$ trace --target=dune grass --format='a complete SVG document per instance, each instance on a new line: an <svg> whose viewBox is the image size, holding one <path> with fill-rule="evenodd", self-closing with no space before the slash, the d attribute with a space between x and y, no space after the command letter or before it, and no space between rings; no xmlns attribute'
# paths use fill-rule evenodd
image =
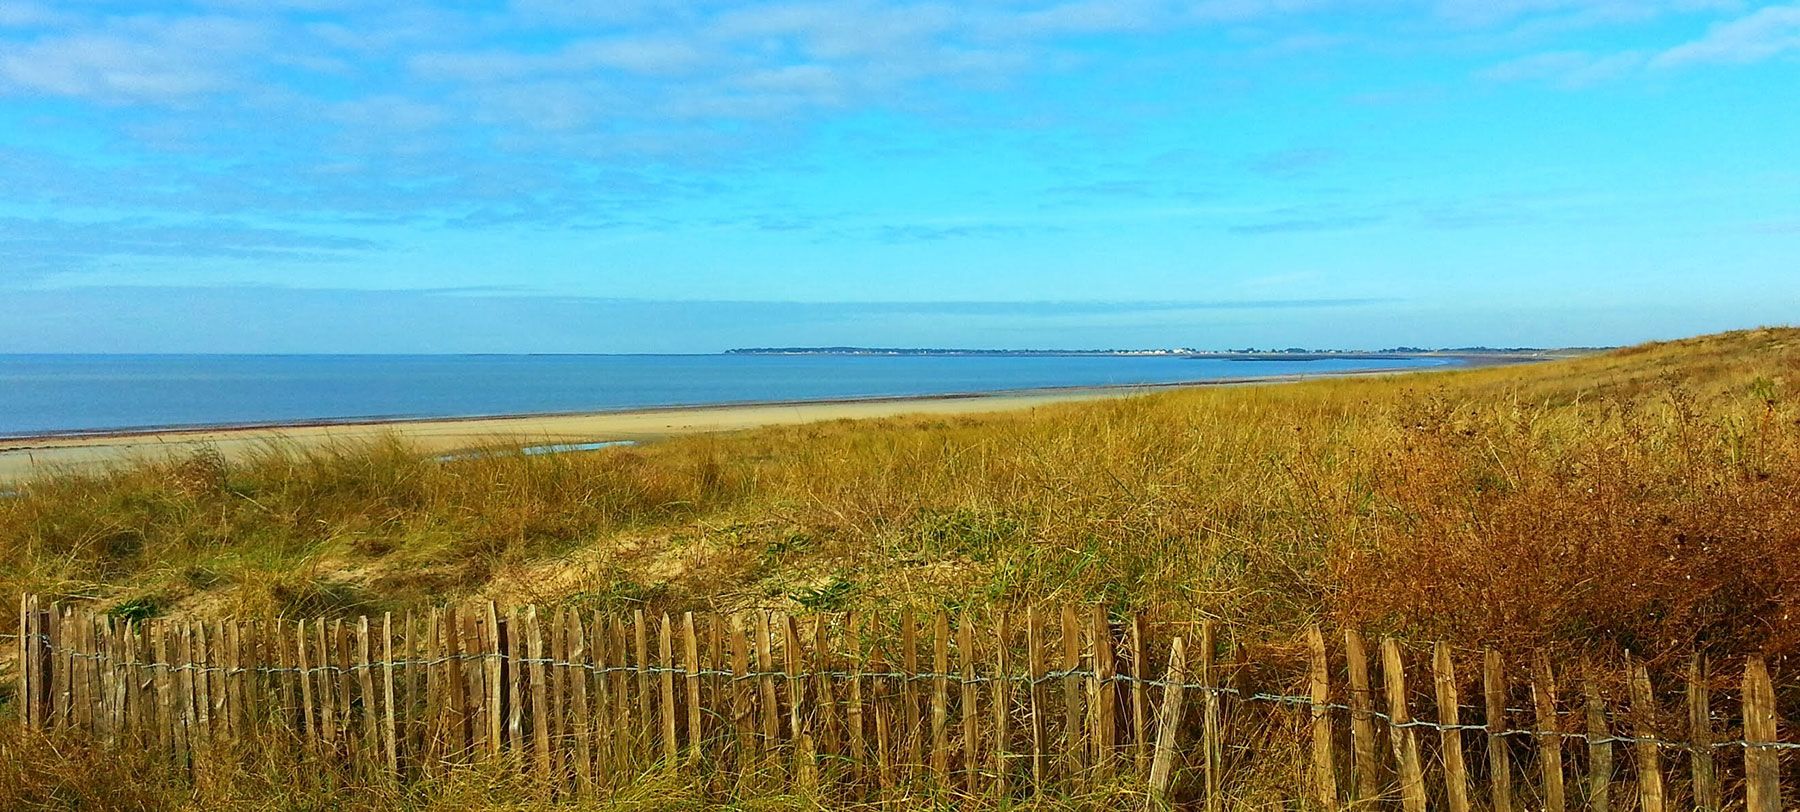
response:
<svg viewBox="0 0 1800 812"><path fill-rule="evenodd" d="M1274 386L1193 389L986 416L845 421L670 440L641 447L549 456L502 454L439 462L396 441L318 451L275 447L237 464L210 453L106 474L44 478L0 503L0 591L93 601L123 615L334 614L415 608L475 597L608 608L892 611L898 606L986 609L1100 600L1165 621L1217 618L1241 644L1286 647L1309 620L1411 638L1611 657L1625 650L1664 664L1698 650L1720 657L1800 652L1791 618L1800 605L1800 329L1723 334L1537 365ZM515 774L464 772L401 791L370 787L274 753L251 753L191 782L156 778L142 756L71 738L24 736L8 724L0 739L0 806L60 808L445 808L541 806ZM630 789L627 806L693 809L710 799L664 778ZM1131 802L1128 789L1106 799L1050 799L1045 808ZM747 808L787 808L794 798L741 798ZM1283 772L1272 769L1265 801L1279 799Z"/></svg>
<svg viewBox="0 0 1800 812"><path fill-rule="evenodd" d="M1793 651L1800 639L1774 620L1796 609L1800 588L1800 331L1760 329L1535 365L1275 386L1194 389L988 416L845 421L699 437L588 453L434 461L395 442L311 452L275 447L241 464L207 454L103 475L44 478L0 506L0 589L100 601L123 613L313 613L401 609L473 596L660 609L772 607L835 610L909 605L972 608L1100 599L1162 619L1216 617L1246 636L1285 636L1308 620L1509 648L1544 645L1656 655Z"/></svg>

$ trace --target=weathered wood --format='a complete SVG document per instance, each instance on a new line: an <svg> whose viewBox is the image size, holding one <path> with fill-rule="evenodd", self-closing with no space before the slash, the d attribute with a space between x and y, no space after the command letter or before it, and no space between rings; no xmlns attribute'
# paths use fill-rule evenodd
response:
<svg viewBox="0 0 1800 812"><path fill-rule="evenodd" d="M656 729L651 726L655 719L652 708L655 690L648 639L649 625L642 609L634 609L631 615L633 630L634 657L637 697L637 714L645 728L635 738L635 751L646 756L646 761L653 761L654 741L657 735Z"/></svg>
<svg viewBox="0 0 1800 812"><path fill-rule="evenodd" d="M687 752L690 760L698 759L704 738L702 730L702 665L700 661L700 649L694 613L690 611L683 613L682 632L686 671L685 675Z"/></svg>
<svg viewBox="0 0 1800 812"><path fill-rule="evenodd" d="M1322 630L1314 623L1307 628L1307 642L1309 654L1309 697L1311 705L1311 781L1314 798L1320 809L1330 810L1338 807L1338 793L1332 727L1329 705L1330 699L1329 664L1328 654Z"/></svg>
<svg viewBox="0 0 1800 812"><path fill-rule="evenodd" d="M618 660L618 664L613 673L614 716L615 738L614 742L616 767L622 777L631 775L635 770L635 746L638 738L636 726L642 722L633 720L630 693L631 681L627 679L626 673L630 659L625 626L622 618L614 617L610 624L611 650Z"/></svg>
<svg viewBox="0 0 1800 812"><path fill-rule="evenodd" d="M522 610L515 606L509 610L503 634L507 658L504 670L506 681L507 708L506 719L506 740L511 746L514 759L522 759L531 748L524 736L524 722L527 691L526 682L529 654L525 642L526 637L525 624Z"/></svg>
<svg viewBox="0 0 1800 812"><path fill-rule="evenodd" d="M1061 628L1064 713L1062 742L1064 757L1063 775L1073 778L1084 777L1088 736L1085 727L1086 712L1082 681L1079 675L1083 656L1082 630L1075 606L1065 604L1061 609Z"/></svg>
<svg viewBox="0 0 1800 812"><path fill-rule="evenodd" d="M798 744L801 734L810 730L806 723L805 707L806 699L805 684L802 678L802 647L797 621L792 615L783 615L781 623L784 682L786 689L786 706L788 710L788 734L790 742ZM797 759L799 755L797 750L793 755Z"/></svg>
<svg viewBox="0 0 1800 812"><path fill-rule="evenodd" d="M405 663L401 673L407 711L402 716L399 734L405 742L401 749L410 749L414 756L415 764L418 755L424 753L423 726L425 702L423 694L423 662L426 658L425 643L418 629L419 619L409 610L403 617L402 641ZM420 723L415 724L413 720L414 714L419 714Z"/></svg>
<svg viewBox="0 0 1800 812"><path fill-rule="evenodd" d="M1758 654L1747 659L1742 687L1744 715L1746 812L1776 812L1782 808L1778 754L1771 746L1778 742L1778 723L1774 691L1764 658Z"/></svg>
<svg viewBox="0 0 1800 812"><path fill-rule="evenodd" d="M382 752L378 729L378 701L375 691L374 671L370 637L371 629L367 616L360 616L358 621L356 654L362 710L363 751L371 763L375 762L377 755Z"/></svg>
<svg viewBox="0 0 1800 812"><path fill-rule="evenodd" d="M536 606L529 606L525 608L524 630L530 663L529 678L531 723L533 734L533 766L540 781L547 785L551 774L551 765L548 691L543 634Z"/></svg>
<svg viewBox="0 0 1800 812"><path fill-rule="evenodd" d="M741 776L754 773L755 766L760 760L760 741L754 725L755 702L748 683L750 672L749 647L745 639L746 631L741 615L732 614L729 629L731 660L732 721L737 738L737 749L734 764Z"/></svg>
<svg viewBox="0 0 1800 812"><path fill-rule="evenodd" d="M209 748L213 740L212 719L212 685L215 675L211 666L211 652L205 621L194 621L189 626L190 655L189 662L193 674L194 696L193 700L195 712L193 728L197 735L196 740ZM62 695L64 720L66 725L68 707L65 676L65 691Z"/></svg>
<svg viewBox="0 0 1800 812"><path fill-rule="evenodd" d="M869 773L867 769L868 753L866 734L867 697L864 670L867 659L862 637L863 616L848 612L844 621L844 643L848 656L847 690L845 716L847 759L851 768L851 779L860 785L866 781Z"/></svg>
<svg viewBox="0 0 1800 812"><path fill-rule="evenodd" d="M1450 648L1444 642L1438 642L1433 649L1432 669L1440 737L1440 752L1444 763L1445 794L1450 812L1469 812L1469 781L1465 763L1461 728L1459 687Z"/></svg>
<svg viewBox="0 0 1800 812"><path fill-rule="evenodd" d="M1504 670L1504 663L1499 653L1492 649L1485 649L1483 663L1483 688L1485 707L1491 808L1497 812L1510 812L1514 807L1510 758L1508 748L1506 714L1507 686Z"/></svg>
<svg viewBox="0 0 1800 812"><path fill-rule="evenodd" d="M940 611L936 615L934 621L933 662L933 690L931 700L931 733L932 737L931 770L940 787L948 786L949 766L948 719L948 644L950 633L948 615Z"/></svg>
<svg viewBox="0 0 1800 812"><path fill-rule="evenodd" d="M49 711L47 728L67 725L70 703L67 695L69 676L70 649L65 638L64 628L67 609L53 600L47 618L47 643L49 667L47 677L50 694L48 705ZM193 684L190 670L188 684Z"/></svg>
<svg viewBox="0 0 1800 812"><path fill-rule="evenodd" d="M1647 669L1639 662L1626 655L1626 674L1631 702L1633 735L1638 739L1634 746L1637 768L1639 808L1643 812L1664 812L1664 789L1659 745L1654 740L1658 738L1654 696Z"/></svg>
<svg viewBox="0 0 1800 812"><path fill-rule="evenodd" d="M1392 638L1384 638L1381 645L1382 668L1387 697L1387 710L1390 721L1390 739L1399 773L1402 805L1406 812L1424 812L1426 804L1421 760L1415 728L1410 726L1412 719L1405 678L1404 663L1397 641Z"/></svg>
<svg viewBox="0 0 1800 812"><path fill-rule="evenodd" d="M159 623L153 629L153 643L157 664L153 677L158 697L159 711L159 733L164 750L175 754L178 760L186 756L180 731L182 723L176 700L176 688L180 677L172 674L171 667L174 662L173 650L167 623Z"/></svg>
<svg viewBox="0 0 1800 812"><path fill-rule="evenodd" d="M1026 632L1027 671L1030 682L1028 688L1028 707L1031 745L1030 766L1034 793L1042 793L1048 779L1045 756L1046 734L1044 689L1042 685L1045 670L1043 655L1043 627L1042 618L1037 605L1033 604L1026 608L1027 627Z"/></svg>
<svg viewBox="0 0 1800 812"><path fill-rule="evenodd" d="M892 744L891 700L897 692L890 687L893 681L885 677L876 677L871 684L875 734L875 748L876 782L880 789L886 790L894 785L896 778L893 759L894 751ZM889 666L879 647L874 653L870 668L877 674L887 673Z"/></svg>
<svg viewBox="0 0 1800 812"><path fill-rule="evenodd" d="M971 613L966 612L959 618L957 654L960 664L960 708L962 720L961 748L963 753L963 772L965 787L971 798L979 794L980 772L980 745L978 704L979 689L976 680L976 664L978 656L975 649L974 636L975 619Z"/></svg>
<svg viewBox="0 0 1800 812"><path fill-rule="evenodd" d="M784 671L786 678L789 735L791 744L792 774L804 794L809 785L816 790L817 748L811 718L806 711L807 703L806 682L803 676L805 657L797 618L784 614L782 623Z"/></svg>
<svg viewBox="0 0 1800 812"><path fill-rule="evenodd" d="M1130 654L1129 664L1131 669L1130 697L1132 732L1132 745L1134 757L1135 775L1147 777L1151 755L1151 745L1147 733L1147 653L1144 647L1142 631L1143 622L1142 613L1133 613L1129 620L1128 631Z"/></svg>
<svg viewBox="0 0 1800 812"><path fill-rule="evenodd" d="M28 729L35 727L34 720L33 684L32 680L36 650L30 599L29 595L21 594L19 611L18 638L16 642L16 657L15 678L17 703L20 707L18 715L22 726Z"/></svg>
<svg viewBox="0 0 1800 812"><path fill-rule="evenodd" d="M1584 679L1584 694L1586 702L1586 722L1588 746L1588 807L1596 812L1609 812L1611 778L1613 770L1613 747L1606 717L1605 705L1595 681L1591 676Z"/></svg>
<svg viewBox="0 0 1800 812"><path fill-rule="evenodd" d="M505 721L503 696L506 690L503 675L504 644L498 609L493 600L482 601L482 616L481 663L485 691L481 716L485 745L490 756L497 759L503 754Z"/></svg>
<svg viewBox="0 0 1800 812"><path fill-rule="evenodd" d="M660 675L659 680L660 694L659 711L662 746L662 757L666 766L673 767L677 763L679 755L677 711L675 703L674 671L676 667L673 651L672 619L667 613L662 613L660 621L658 637Z"/></svg>
<svg viewBox="0 0 1800 812"><path fill-rule="evenodd" d="M561 617L567 642L567 656L571 669L569 677L571 718L570 725L574 746L573 760L578 795L583 798L591 798L594 792L593 771L593 749L594 717L590 709L588 688L590 679L588 645L579 611L564 610Z"/></svg>
<svg viewBox="0 0 1800 812"><path fill-rule="evenodd" d="M995 795L1004 803L1010 796L1009 755L1011 732L1012 691L1013 685L1009 655L1012 638L1007 613L998 612L995 621L995 650L994 671L991 676L993 729L993 766L995 774Z"/></svg>
<svg viewBox="0 0 1800 812"><path fill-rule="evenodd" d="M547 638L548 661L546 665L548 697L548 714L545 720L550 742L551 770L555 784L560 787L571 771L567 762L568 725L564 710L567 704L568 672L564 614L566 610L548 611L538 620Z"/></svg>
<svg viewBox="0 0 1800 812"><path fill-rule="evenodd" d="M398 754L398 728L396 708L395 669L393 643L392 612L384 612L382 621L381 652L383 680L382 690L384 747L389 775L396 780L400 777Z"/></svg>
<svg viewBox="0 0 1800 812"><path fill-rule="evenodd" d="M1372 802L1380 797L1379 771L1373 711L1374 706L1366 647L1362 635L1352 628L1344 631L1353 752L1354 800L1361 802Z"/></svg>
<svg viewBox="0 0 1800 812"><path fill-rule="evenodd" d="M354 673L352 669L352 658L349 632L342 620L334 620L332 626L333 639L336 655L337 696L336 709L339 713L338 728L345 755L352 756L356 754L357 749L350 725L353 712Z"/></svg>
<svg viewBox="0 0 1800 812"><path fill-rule="evenodd" d="M1713 750L1714 734L1710 711L1710 684L1707 661L1704 655L1696 654L1689 661L1686 683L1686 694L1688 717L1688 734L1694 805L1699 812L1718 812L1722 807L1722 797L1718 783L1715 758Z"/></svg>
<svg viewBox="0 0 1800 812"><path fill-rule="evenodd" d="M1117 729L1117 686L1114 679L1117 672L1112 630L1107 608L1096 603L1090 610L1090 636L1094 670L1090 682L1090 716L1092 723L1091 744L1093 749L1092 768L1097 781L1107 781L1112 773L1116 751Z"/></svg>
<svg viewBox="0 0 1800 812"><path fill-rule="evenodd" d="M1178 746L1177 738L1181 725L1186 662L1185 643L1178 635L1172 642L1162 704L1158 717L1153 757L1148 776L1149 791L1153 802L1160 807L1168 804L1174 769L1174 756ZM1335 808L1334 804L1325 809Z"/></svg>
<svg viewBox="0 0 1800 812"><path fill-rule="evenodd" d="M425 757L424 761L429 773L435 775L448 750L448 722L445 709L447 689L445 680L449 664L444 659L442 610L432 609L424 620L422 670L425 683L424 700L422 711L422 733Z"/></svg>
<svg viewBox="0 0 1800 812"><path fill-rule="evenodd" d="M462 637L462 618L465 613L448 607L443 613L440 623L441 640L438 658L442 663L440 678L440 692L444 755L446 760L462 760L467 754L467 684L464 667Z"/></svg>
<svg viewBox="0 0 1800 812"><path fill-rule="evenodd" d="M1544 812L1566 812L1566 799L1563 771L1561 730L1557 708L1557 685L1548 654L1540 649L1534 656L1532 687L1535 726L1538 731L1537 742Z"/></svg>
<svg viewBox="0 0 1800 812"><path fill-rule="evenodd" d="M297 663L300 673L300 689L302 705L301 721L303 734L307 745L317 747L321 739L321 733L316 722L315 708L314 681L311 671L311 659L308 653L308 637L306 633L306 621L301 619L296 621L296 643ZM164 686L158 685L159 694L165 691ZM166 667L162 667L161 671L166 671Z"/></svg>
<svg viewBox="0 0 1800 812"><path fill-rule="evenodd" d="M591 613L588 625L590 636L591 657L594 667L592 707L594 722L594 773L596 786L610 784L618 769L613 748L617 737L614 724L611 685L611 658L608 652L606 622L598 609Z"/></svg>
<svg viewBox="0 0 1800 812"><path fill-rule="evenodd" d="M770 615L760 610L757 614L757 624L755 632L756 669L760 674L758 685L762 735L760 745L763 755L772 766L777 759L775 750L780 741L779 709L775 683L772 644L773 633Z"/></svg>
<svg viewBox="0 0 1800 812"><path fill-rule="evenodd" d="M818 753L826 762L827 769L821 779L829 781L841 749L837 727L837 716L835 684L832 674L836 671L830 637L830 626L827 615L817 615L813 621L812 663L814 691L812 722Z"/></svg>
<svg viewBox="0 0 1800 812"><path fill-rule="evenodd" d="M919 693L913 677L919 673L916 615L910 607L901 610L901 662L903 674L909 675L900 680L899 689L901 697L904 726L902 734L908 771L915 770L923 764L922 745L923 735Z"/></svg>
<svg viewBox="0 0 1800 812"><path fill-rule="evenodd" d="M1201 621L1200 683L1203 687L1203 785L1206 809L1210 812L1218 812L1222 807L1221 783L1223 767L1223 718L1219 675L1215 666L1216 646L1216 630L1214 622L1210 619Z"/></svg>

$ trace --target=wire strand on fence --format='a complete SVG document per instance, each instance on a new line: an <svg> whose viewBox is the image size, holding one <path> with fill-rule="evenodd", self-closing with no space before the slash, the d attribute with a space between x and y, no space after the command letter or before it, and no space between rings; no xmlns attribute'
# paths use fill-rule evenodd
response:
<svg viewBox="0 0 1800 812"><path fill-rule="evenodd" d="M386 667L428 667L452 662L509 661L517 665L541 665L584 670L595 675L671 675L726 678L734 682L765 680L806 682L823 678L837 682L861 679L927 683L940 678L962 684L988 684L1000 680L1033 687L1073 677L1091 681L1099 676L1090 669L1062 669L1047 671L1039 676L921 672L816 670L790 674L784 670L738 672L718 669L694 669L644 664L599 667L592 663L537 657L515 657L495 652L447 655L428 658L409 658L349 665L229 667L194 663L176 664L121 661L104 652L86 652L67 647L52 646L49 634L38 634L47 654L105 662L115 668L134 668L146 673L243 674L294 674L303 676L349 674ZM1343 703L1319 703L1306 696L1243 691L1233 687L1185 681L1178 683L1183 690L1230 697L1244 703L1280 705L1304 709L1354 713L1355 709ZM1591 744L1648 744L1667 749L1693 751L1698 747L1693 743L1655 737L1613 734L1598 736L1588 733L1523 728L1491 732L1494 736L1532 738L1548 737ZM1394 728L1458 732L1490 732L1485 724L1447 724L1425 719L1398 721L1389 714L1372 708L1365 714ZM1800 750L1800 742L1755 742L1739 739L1709 743L1711 749ZM1167 689L1177 684L1163 679L1139 677L1127 672L1108 675L1109 682ZM18 634L0 636L17 640Z"/></svg>

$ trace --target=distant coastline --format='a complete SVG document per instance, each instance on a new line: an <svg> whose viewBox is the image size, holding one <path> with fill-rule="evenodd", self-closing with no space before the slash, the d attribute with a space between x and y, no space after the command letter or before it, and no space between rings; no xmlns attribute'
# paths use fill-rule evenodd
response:
<svg viewBox="0 0 1800 812"><path fill-rule="evenodd" d="M736 348L725 351L725 355L769 356L976 357L1168 357L1222 360L1277 360L1296 361L1334 359L1355 360L1393 360L1413 358L1515 358L1523 360L1537 360L1596 352L1611 348L1464 347L1435 349L1404 347L1375 350L1312 349L1297 348L1275 349L1204 350L1188 348L1092 349L984 349L962 348L900 348L837 346L817 347L758 347Z"/></svg>

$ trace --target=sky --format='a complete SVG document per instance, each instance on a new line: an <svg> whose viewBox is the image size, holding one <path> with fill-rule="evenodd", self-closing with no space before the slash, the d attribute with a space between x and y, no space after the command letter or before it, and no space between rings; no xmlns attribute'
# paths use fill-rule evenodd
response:
<svg viewBox="0 0 1800 812"><path fill-rule="evenodd" d="M0 352L710 352L737 346L858 345L1016 348L1510 346L1610 345L1800 320L1800 4L1708 0L1196 0L708 2L704 0L522 0L436 4L411 0L206 0L158 3L0 0L0 302Z"/></svg>

